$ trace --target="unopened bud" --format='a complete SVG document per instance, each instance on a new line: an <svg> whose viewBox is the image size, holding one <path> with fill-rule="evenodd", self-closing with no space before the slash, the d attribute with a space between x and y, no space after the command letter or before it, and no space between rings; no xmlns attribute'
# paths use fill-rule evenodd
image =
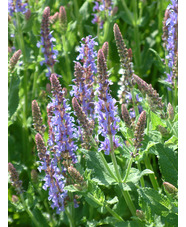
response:
<svg viewBox="0 0 186 227"><path fill-rule="evenodd" d="M179 191L178 190L175 186L168 182L164 182L163 184L166 191L170 194L175 194Z"/></svg>
<svg viewBox="0 0 186 227"><path fill-rule="evenodd" d="M145 219L145 216L143 211L141 210L136 210L136 216L142 220Z"/></svg>
<svg viewBox="0 0 186 227"><path fill-rule="evenodd" d="M158 129L162 135L163 136L167 136L169 134L166 128L160 125L158 125Z"/></svg>
<svg viewBox="0 0 186 227"><path fill-rule="evenodd" d="M128 111L125 105L126 104L122 104L121 110L122 112L122 117L125 123L128 128L131 128L132 122Z"/></svg>
<svg viewBox="0 0 186 227"><path fill-rule="evenodd" d="M169 102L168 104L167 111L169 119L172 121L174 118L174 111L173 107Z"/></svg>
<svg viewBox="0 0 186 227"><path fill-rule="evenodd" d="M31 171L31 178L34 183L37 183L38 175L37 171L34 169Z"/></svg>
<svg viewBox="0 0 186 227"><path fill-rule="evenodd" d="M49 17L49 21L52 25L53 24L57 21L59 14L57 11L55 14Z"/></svg>
<svg viewBox="0 0 186 227"><path fill-rule="evenodd" d="M16 195L12 195L12 201L13 203L17 203L19 200L19 199Z"/></svg>
<svg viewBox="0 0 186 227"><path fill-rule="evenodd" d="M109 49L108 42L105 42L102 47L102 50L105 57L105 60L107 60Z"/></svg>
<svg viewBox="0 0 186 227"><path fill-rule="evenodd" d="M136 126L135 128L134 137L135 135L134 144L135 148L138 149L141 145L141 143L143 139L144 133L146 122L146 113L144 110L140 115Z"/></svg>
<svg viewBox="0 0 186 227"><path fill-rule="evenodd" d="M32 10L28 9L25 14L25 19L28 20L30 19L31 15L31 11Z"/></svg>
<svg viewBox="0 0 186 227"><path fill-rule="evenodd" d="M59 10L59 21L61 26L62 32L63 33L65 33L67 29L67 17L65 8L62 6L61 6Z"/></svg>
<svg viewBox="0 0 186 227"><path fill-rule="evenodd" d="M9 64L11 72L12 71L17 63L22 53L22 52L19 48L19 50L15 52L11 58Z"/></svg>

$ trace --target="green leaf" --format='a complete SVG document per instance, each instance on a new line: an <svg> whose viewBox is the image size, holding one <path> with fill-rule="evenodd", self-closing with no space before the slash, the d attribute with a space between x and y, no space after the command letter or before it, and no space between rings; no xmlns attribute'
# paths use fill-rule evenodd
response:
<svg viewBox="0 0 186 227"><path fill-rule="evenodd" d="M166 141L165 141L164 145L168 147L168 146L173 145L177 145L178 143L178 139L174 134L173 136Z"/></svg>
<svg viewBox="0 0 186 227"><path fill-rule="evenodd" d="M160 170L162 174L164 180L172 184L176 187L177 187L178 177L178 154L174 151L171 149L167 147L165 147L161 144L157 144L156 147L156 149L158 153L158 161L160 168Z"/></svg>
<svg viewBox="0 0 186 227"><path fill-rule="evenodd" d="M138 192L140 197L140 204L142 201L145 206L150 206L152 213L158 215L162 216L161 215L166 213L167 211L168 213L170 208L171 210L171 205L169 200L165 195L161 194L157 191L151 188L141 188L137 190L139 191Z"/></svg>
<svg viewBox="0 0 186 227"><path fill-rule="evenodd" d="M98 152L90 151L82 149L81 151L85 154L87 162L87 167L92 170L93 170L93 178L92 180L96 182L100 185L110 185L116 181L109 175L109 174L104 165L104 164L100 158Z"/></svg>
<svg viewBox="0 0 186 227"><path fill-rule="evenodd" d="M155 61L154 59L154 62L155 64L162 74L163 73L165 72L165 65L161 59L161 57L159 55L154 49L150 48L148 49L152 52L150 53L153 53Z"/></svg>
<svg viewBox="0 0 186 227"><path fill-rule="evenodd" d="M49 227L48 221L43 215L41 211L38 207L35 207L32 212L33 212L33 214L36 219L41 227Z"/></svg>
<svg viewBox="0 0 186 227"><path fill-rule="evenodd" d="M141 177L145 175L151 174L155 173L154 172L148 169L146 169L141 172L137 169L135 168L131 168L130 173L129 175L126 183L128 182L132 182L133 184L137 184Z"/></svg>
<svg viewBox="0 0 186 227"><path fill-rule="evenodd" d="M151 120L152 130L156 130L158 125L162 125L160 126L166 127L165 121L164 123L163 120L155 113L151 111L150 114Z"/></svg>
<svg viewBox="0 0 186 227"><path fill-rule="evenodd" d="M113 199L107 200L107 203L110 204L114 204L118 202L118 197L116 195Z"/></svg>
<svg viewBox="0 0 186 227"><path fill-rule="evenodd" d="M15 112L18 106L19 102L19 87L20 81L19 77L13 75L11 78L11 81L9 87L8 102L8 106L9 118L11 118L11 117Z"/></svg>
<svg viewBox="0 0 186 227"><path fill-rule="evenodd" d="M162 221L167 225L165 226L172 227L178 226L178 215L173 213L171 213L166 216L167 217L162 217Z"/></svg>

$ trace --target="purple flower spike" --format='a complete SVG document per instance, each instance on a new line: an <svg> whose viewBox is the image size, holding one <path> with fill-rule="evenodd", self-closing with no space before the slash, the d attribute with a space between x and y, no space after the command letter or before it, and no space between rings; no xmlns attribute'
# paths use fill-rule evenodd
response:
<svg viewBox="0 0 186 227"><path fill-rule="evenodd" d="M82 39L81 46L78 48L79 54L76 59L81 62L75 62L75 73L74 71L75 79L72 81L76 84L72 86L72 88L71 95L75 97L77 99L86 115L89 117L93 118L94 116L94 95L93 84L95 80L95 74L97 73L97 69L95 61L95 59L97 55L97 51L95 51L95 46L98 45L98 44L92 36L86 36L88 37Z"/></svg>
<svg viewBox="0 0 186 227"><path fill-rule="evenodd" d="M22 3L22 0L15 0L17 1L12 0L8 0L8 11L10 16L13 16L14 13L20 12L24 14L26 13L28 9L26 8L28 4L26 3Z"/></svg>
<svg viewBox="0 0 186 227"><path fill-rule="evenodd" d="M95 24L97 23L99 25L100 29L102 29L104 24L105 20L106 17L111 16L112 12L112 8L113 2L110 0L102 0L98 1L94 1L95 4L93 8L93 12L97 12L93 14L91 14L95 17L92 19L92 23Z"/></svg>
<svg viewBox="0 0 186 227"><path fill-rule="evenodd" d="M166 48L168 55L167 53L166 58L168 61L169 72L167 72L167 77L166 82L167 80L170 84L174 84L173 77L175 77L173 74L175 70L175 65L177 64L177 60L178 40L178 4L177 0L172 0L172 4L169 4L165 12L165 15L163 25L163 34L162 38L164 42L164 47Z"/></svg>
<svg viewBox="0 0 186 227"><path fill-rule="evenodd" d="M98 133L102 135L105 138L103 142L101 142L101 147L100 145L99 151L104 150L106 155L107 155L113 150L111 149L115 149L120 145L117 138L115 136L117 132L119 127L117 124L120 120L117 116L118 115L117 111L116 100L112 98L109 92L109 86L110 82L108 79L107 67L104 55L102 50L101 48L98 52L98 81L99 85L98 92L98 101L96 104L96 112L98 120L99 126ZM112 140L112 145L111 143Z"/></svg>
<svg viewBox="0 0 186 227"><path fill-rule="evenodd" d="M51 33L49 29L50 19L50 8L48 7L47 6L44 10L42 19L41 28L41 41L37 43L37 46L39 49L41 45L42 47L41 51L43 52L45 59L45 60L40 63L42 66L44 62L49 70L49 74L45 75L48 77L50 77L51 73L51 69L53 69L57 57L58 51L53 49L54 46L52 42L56 40L52 37L52 31Z"/></svg>

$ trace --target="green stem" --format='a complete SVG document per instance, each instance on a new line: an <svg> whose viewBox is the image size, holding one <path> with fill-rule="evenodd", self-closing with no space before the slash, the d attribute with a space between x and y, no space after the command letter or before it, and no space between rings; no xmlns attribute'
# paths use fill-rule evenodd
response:
<svg viewBox="0 0 186 227"><path fill-rule="evenodd" d="M68 84L70 84L72 80L71 70L70 66L70 62L67 51L68 51L66 40L65 35L62 35L62 39L63 49L65 57L65 61L66 67L67 70L66 70L68 77Z"/></svg>
<svg viewBox="0 0 186 227"><path fill-rule="evenodd" d="M132 25L134 22L133 21L133 17L125 2L125 0L121 0L121 2L128 17Z"/></svg>
<svg viewBox="0 0 186 227"><path fill-rule="evenodd" d="M136 209L133 203L129 193L128 191L124 191L122 185L122 180L118 167L116 159L114 152L113 145L112 135L109 136L110 142L111 151L110 154L111 152L111 157L114 167L119 183L119 186L122 192L122 194L127 204L127 205L133 216L135 216L136 212Z"/></svg>
<svg viewBox="0 0 186 227"><path fill-rule="evenodd" d="M158 190L159 186L157 181L155 177L155 174L153 173L154 174L149 174L150 179L153 187L155 190ZM150 161L148 157L148 154L146 154L145 160L145 164L146 168L152 170L154 172L152 166L151 167Z"/></svg>
<svg viewBox="0 0 186 227"><path fill-rule="evenodd" d="M107 205L105 205L105 207L109 213L119 221L123 221L124 222L123 218L120 216L115 212Z"/></svg>
<svg viewBox="0 0 186 227"><path fill-rule="evenodd" d="M140 178L141 187L145 187L145 184L143 176ZM138 160L137 165L137 166L140 172L142 172L140 162Z"/></svg>
<svg viewBox="0 0 186 227"><path fill-rule="evenodd" d="M114 167L117 177L117 178L120 184L122 181L122 180L118 167L116 159L114 152L113 143L112 135L109 135L110 143L111 152L109 153L111 153L111 157Z"/></svg>
<svg viewBox="0 0 186 227"><path fill-rule="evenodd" d="M79 9L77 0L73 0L74 4L75 14L77 21L78 26L79 28L80 36L83 37L84 37L83 29L82 26L82 22L80 17L81 15L79 13Z"/></svg>
<svg viewBox="0 0 186 227"><path fill-rule="evenodd" d="M106 204L105 207L110 214L118 220L121 221L125 221L115 212ZM89 194L88 192L87 197L96 203L100 206L103 206L103 204L90 193Z"/></svg>
<svg viewBox="0 0 186 227"><path fill-rule="evenodd" d="M150 108L148 108L147 121L147 135L149 135L150 125L150 121L151 117L150 113L151 115L150 110Z"/></svg>
<svg viewBox="0 0 186 227"><path fill-rule="evenodd" d="M109 167L107 162L103 154L101 153L103 152L99 152L99 155L102 161L103 162L106 169L112 178L116 180L117 183L118 181L118 180L111 170L110 167Z"/></svg>
<svg viewBox="0 0 186 227"><path fill-rule="evenodd" d="M141 60L140 49L140 38L138 24L138 17L137 8L138 10L137 1L135 0L133 0L132 5L133 3L134 19L133 24L134 28L134 32L135 46L135 53L134 55L136 63L137 69L137 73L141 74L140 73Z"/></svg>
<svg viewBox="0 0 186 227"><path fill-rule="evenodd" d="M134 89L131 89L132 99L134 109L135 113L136 118L137 117L139 113L138 108L135 102L136 98L135 99Z"/></svg>
<svg viewBox="0 0 186 227"><path fill-rule="evenodd" d="M130 172L131 167L133 162L133 158L131 157L130 161L129 161L127 169L126 174L122 182L125 183L126 183L127 180Z"/></svg>
<svg viewBox="0 0 186 227"><path fill-rule="evenodd" d="M75 227L74 222L74 221L70 212L70 210L69 212L67 208L66 207L65 212L67 216L69 221L70 227Z"/></svg>
<svg viewBox="0 0 186 227"><path fill-rule="evenodd" d="M24 199L23 195L21 192L20 196L23 206L25 210L35 225L35 226L40 227L40 225L36 219L35 218L32 212L27 206Z"/></svg>
<svg viewBox="0 0 186 227"><path fill-rule="evenodd" d="M133 203L130 195L128 191L124 191L121 183L120 185L119 185L122 192L122 194L125 200L130 211L133 216L136 216L136 209L134 203Z"/></svg>
<svg viewBox="0 0 186 227"><path fill-rule="evenodd" d="M19 45L19 49L21 49L23 56L23 60L25 68L24 71L23 82L24 96L23 113L22 111L23 117L22 139L23 143L23 153L22 151L23 157L23 161L25 162L28 160L30 148L29 150L28 145L29 147L28 138L28 130L27 125L28 103L28 93L27 89L28 83L27 78L26 61L26 53L25 49L24 40L22 33L21 26L20 27L19 13L16 13L16 18L18 31L17 40Z"/></svg>

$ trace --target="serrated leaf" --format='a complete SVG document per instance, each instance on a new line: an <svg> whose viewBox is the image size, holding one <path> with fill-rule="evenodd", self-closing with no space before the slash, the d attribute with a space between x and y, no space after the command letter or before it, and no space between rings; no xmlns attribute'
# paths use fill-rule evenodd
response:
<svg viewBox="0 0 186 227"><path fill-rule="evenodd" d="M178 175L178 154L174 151L171 149L167 147L165 147L161 144L157 144L156 147L156 149L158 153L158 161L163 178L166 182L168 182L172 184L176 187L177 187Z"/></svg>
<svg viewBox="0 0 186 227"><path fill-rule="evenodd" d="M151 188L139 188L138 191L140 198L141 201L144 202L145 206L147 205L150 206L151 210L153 214L156 214L161 216L163 212L169 212L170 207L171 209L171 204L169 200L165 195L161 194L157 191Z"/></svg>
<svg viewBox="0 0 186 227"><path fill-rule="evenodd" d="M104 164L100 158L98 152L90 151L86 150L82 150L86 157L87 163L87 167L92 170L93 170L93 180L99 184L100 185L110 185L116 181L109 175L109 174L105 168Z"/></svg>
<svg viewBox="0 0 186 227"><path fill-rule="evenodd" d="M8 102L8 106L9 118L11 118L11 117L15 112L18 106L19 102L19 87L20 81L19 77L15 76L13 76L12 75L11 80L9 87Z"/></svg>

